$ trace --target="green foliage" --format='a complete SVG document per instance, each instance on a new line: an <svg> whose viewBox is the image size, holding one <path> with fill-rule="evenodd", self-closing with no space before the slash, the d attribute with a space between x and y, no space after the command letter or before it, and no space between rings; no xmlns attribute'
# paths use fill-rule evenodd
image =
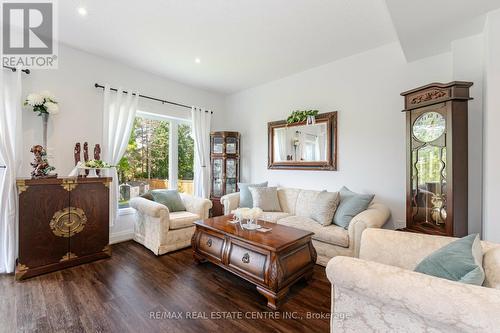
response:
<svg viewBox="0 0 500 333"><path fill-rule="evenodd" d="M316 116L319 114L319 110L307 110L299 111L301 110L296 110L291 113L291 114L287 119L287 124L291 124L293 123L306 121L307 117L310 116Z"/></svg>
<svg viewBox="0 0 500 333"><path fill-rule="evenodd" d="M126 152L118 164L118 169L120 184L130 180L145 179L168 179L169 175L169 155L170 123L167 121L147 119L138 117L134 120L133 127ZM178 173L179 179L193 180L194 142L191 136L191 127L181 123L178 127Z"/></svg>
<svg viewBox="0 0 500 333"><path fill-rule="evenodd" d="M191 126L183 124L180 124L178 128L178 178L184 180L192 180L194 177L194 173L193 169L194 163L194 141L191 135Z"/></svg>

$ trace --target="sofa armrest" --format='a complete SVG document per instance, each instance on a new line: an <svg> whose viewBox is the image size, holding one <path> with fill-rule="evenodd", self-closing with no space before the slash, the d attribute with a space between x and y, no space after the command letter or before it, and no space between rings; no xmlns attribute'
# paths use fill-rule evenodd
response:
<svg viewBox="0 0 500 333"><path fill-rule="evenodd" d="M224 206L224 215L229 215L234 210L238 208L239 204L240 197L240 193L238 192L234 192L236 193L233 193L222 196L220 200L222 205Z"/></svg>
<svg viewBox="0 0 500 333"><path fill-rule="evenodd" d="M390 211L388 207L383 204L379 203L373 203L364 211L353 217L349 225L348 230L350 243L350 247L353 248L354 257L358 257L360 249L361 243L361 238L364 230L368 228L380 228L387 222L390 217Z"/></svg>
<svg viewBox="0 0 500 333"><path fill-rule="evenodd" d="M455 282L419 273L396 267L355 258L336 256L328 264L326 270L328 278L333 285L336 299L344 294L349 295L357 299L364 299L369 303L397 313L408 313L409 317L421 317L424 322L437 323L449 327L450 331L492 332L497 330L500 325L500 290ZM352 316L377 316L377 313L366 311ZM332 311L341 312L345 310L336 306ZM363 312L364 308L353 310ZM381 319L373 317L374 322ZM340 299L338 304L344 304Z"/></svg>
<svg viewBox="0 0 500 333"><path fill-rule="evenodd" d="M143 214L147 215L151 217L160 217L163 215L169 215L169 211L168 207L164 205L151 200L146 199L141 197L135 197L130 200L130 206L135 209L139 212Z"/></svg>
<svg viewBox="0 0 500 333"><path fill-rule="evenodd" d="M208 199L197 197L184 193L180 193L181 198L188 212L199 215L201 219L207 219L209 216L209 211L212 207L212 202Z"/></svg>

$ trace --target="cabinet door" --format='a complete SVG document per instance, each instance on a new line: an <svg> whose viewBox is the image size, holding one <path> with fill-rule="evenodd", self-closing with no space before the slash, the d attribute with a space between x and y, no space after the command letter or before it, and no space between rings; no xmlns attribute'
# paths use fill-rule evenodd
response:
<svg viewBox="0 0 500 333"><path fill-rule="evenodd" d="M226 154L237 154L239 153L238 140L237 138L232 136L228 136L227 138L226 136Z"/></svg>
<svg viewBox="0 0 500 333"><path fill-rule="evenodd" d="M224 195L223 186L223 175L224 174L223 167L224 169L223 161L225 161L221 158L217 158L212 160L212 196L215 197L220 197Z"/></svg>
<svg viewBox="0 0 500 333"><path fill-rule="evenodd" d="M238 162L237 160L232 158L228 158L227 160L226 158L226 171L225 176L226 174L225 185L226 186L225 193L228 194L233 193L237 191L238 166Z"/></svg>
<svg viewBox="0 0 500 333"><path fill-rule="evenodd" d="M103 251L105 247L109 244L109 189L104 182L90 182L86 183L79 183L70 193L70 203L73 220L71 222L71 230L70 247L71 253L77 257L93 254Z"/></svg>
<svg viewBox="0 0 500 333"><path fill-rule="evenodd" d="M23 265L29 268L34 268L51 264L59 263L69 251L69 245L68 230L66 224L69 213L67 209L69 205L69 195L67 190L65 190L61 184L44 184L42 185L30 185L20 192L19 199L19 265Z"/></svg>

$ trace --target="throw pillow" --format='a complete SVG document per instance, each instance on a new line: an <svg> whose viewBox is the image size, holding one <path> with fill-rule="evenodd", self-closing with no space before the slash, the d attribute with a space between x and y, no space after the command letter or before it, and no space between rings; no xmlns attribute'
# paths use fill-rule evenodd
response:
<svg viewBox="0 0 500 333"><path fill-rule="evenodd" d="M253 200L253 207L257 207L261 209L265 212L280 212L281 210L280 204L278 198L277 187L249 187L249 191L251 192Z"/></svg>
<svg viewBox="0 0 500 333"><path fill-rule="evenodd" d="M312 206L312 212L310 217L317 222L323 226L327 226L332 224L334 215L340 200L339 193L337 192L333 192L321 191L318 195Z"/></svg>
<svg viewBox="0 0 500 333"><path fill-rule="evenodd" d="M249 187L267 187L269 182L265 181L267 182L253 184L249 183L238 183L238 187L240 192L240 198L239 207L242 208L250 208L254 207L253 205L253 201L251 192L249 191Z"/></svg>
<svg viewBox="0 0 500 333"><path fill-rule="evenodd" d="M168 208L170 212L185 211L186 209L179 194L177 190L166 190L160 189L151 191L154 201L164 205Z"/></svg>
<svg viewBox="0 0 500 333"><path fill-rule="evenodd" d="M151 191L149 191L139 196L141 197L148 200L153 201L154 201L153 195L152 195Z"/></svg>
<svg viewBox="0 0 500 333"><path fill-rule="evenodd" d="M346 229L347 229L353 217L367 209L374 197L374 194L358 194L349 190L349 189L344 186L340 191L340 202L334 216L333 223Z"/></svg>
<svg viewBox="0 0 500 333"><path fill-rule="evenodd" d="M435 251L421 261L414 271L450 280L469 284L482 285L485 278L485 274L482 265L483 254L481 245L478 234L471 234L455 241Z"/></svg>

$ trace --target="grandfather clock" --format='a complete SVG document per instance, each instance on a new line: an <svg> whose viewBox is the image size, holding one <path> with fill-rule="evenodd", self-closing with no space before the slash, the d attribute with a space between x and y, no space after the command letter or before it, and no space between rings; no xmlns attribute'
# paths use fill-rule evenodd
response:
<svg viewBox="0 0 500 333"><path fill-rule="evenodd" d="M406 126L407 156L407 167L406 230L416 232L439 235L461 237L468 234L468 111L469 89L473 82L453 82L446 84L434 83L401 93L405 100Z"/></svg>

